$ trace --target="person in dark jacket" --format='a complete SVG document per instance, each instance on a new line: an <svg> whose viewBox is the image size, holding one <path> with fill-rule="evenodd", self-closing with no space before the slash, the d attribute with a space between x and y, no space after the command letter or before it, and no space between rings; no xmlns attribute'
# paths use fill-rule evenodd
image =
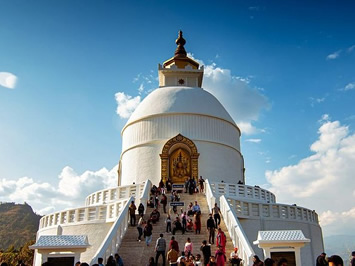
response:
<svg viewBox="0 0 355 266"><path fill-rule="evenodd" d="M162 194L161 204L163 205L163 210L165 214L166 212L167 198L168 197L164 194Z"/></svg>
<svg viewBox="0 0 355 266"><path fill-rule="evenodd" d="M324 253L322 253L317 257L316 262L316 266L324 266L328 265L327 261L326 260L326 253L322 252Z"/></svg>
<svg viewBox="0 0 355 266"><path fill-rule="evenodd" d="M207 229L209 232L209 242L210 244L214 244L215 233L215 229L216 229L215 223L212 217L212 214L210 214L208 219L207 220Z"/></svg>
<svg viewBox="0 0 355 266"><path fill-rule="evenodd" d="M207 242L205 239L202 243L202 247L201 245L200 250L202 251L203 255L203 262L205 266L207 265L210 259L211 255L211 246L207 244Z"/></svg>
<svg viewBox="0 0 355 266"><path fill-rule="evenodd" d="M145 208L143 204L141 202L138 208L138 212L140 217L143 217L144 215L144 210Z"/></svg>

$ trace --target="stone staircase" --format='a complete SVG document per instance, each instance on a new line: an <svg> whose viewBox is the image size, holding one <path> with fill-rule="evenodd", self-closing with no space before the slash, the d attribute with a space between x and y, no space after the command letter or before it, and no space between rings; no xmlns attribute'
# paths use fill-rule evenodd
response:
<svg viewBox="0 0 355 266"><path fill-rule="evenodd" d="M125 266L129 266L146 265L150 257L155 257L155 253L154 249L156 241L160 233L164 233L164 238L167 243L167 248L172 235L171 233L166 233L166 226L165 222L166 214L164 214L162 206L160 206L159 211L161 215L158 223L153 226L153 232L152 243L147 247L142 236L142 242L137 241L138 232L135 226L130 226L127 230L126 234L118 251L123 260ZM193 255L200 254L202 257L202 253L199 249L203 240L208 240L209 234L206 227L206 222L208 218L209 210L205 195L201 193L191 195L184 193L180 193L181 201L185 203L184 210L185 210L190 202L194 202L196 200L200 206L202 214L201 219L202 224L201 233L196 235L194 232L186 232L183 236L180 230L175 233L175 240L178 241L180 252L184 249L184 246L188 237L193 241ZM230 254L234 248L230 237L222 217L220 225L227 237L226 256L228 260ZM216 250L216 244L211 245L212 254L214 254ZM151 214L152 208L148 208L145 219ZM162 265L162 259L160 256L158 265ZM180 214L180 207L178 207L178 211ZM168 197L169 203L170 201L170 197Z"/></svg>

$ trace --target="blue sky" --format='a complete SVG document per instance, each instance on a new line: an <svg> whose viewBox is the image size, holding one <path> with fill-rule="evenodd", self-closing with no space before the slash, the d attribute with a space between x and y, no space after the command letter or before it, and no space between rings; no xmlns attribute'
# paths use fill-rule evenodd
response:
<svg viewBox="0 0 355 266"><path fill-rule="evenodd" d="M102 169L107 169L102 186L112 183L114 168L119 159L121 148L120 130L126 121L116 113L117 104L115 93L124 91L128 101L138 96L143 99L148 92L156 87L157 65L173 55L177 31L182 29L187 43L185 47L194 57L210 67L211 73L222 72L222 84L211 84L218 95L219 86L228 83L229 90L220 90L220 99L236 121L253 128L243 135L241 142L247 170L247 183L262 185L276 192L280 201L302 205L316 210L323 216L325 235L342 233L331 218L337 215L344 215L344 223L349 226L347 218L355 218L355 186L350 174L353 169L336 172L338 165L334 166L323 148L334 148L347 167L354 157L355 99L355 22L353 1L215 1L3 1L1 3L0 28L0 179L0 200L26 201L34 205L36 210L50 211L54 208L37 202L34 195L15 196L28 185L34 190L47 188L58 196L65 187L61 182L68 176L77 178L79 184L89 178L84 173L99 177ZM348 197L340 198L340 202L348 202L340 208L330 204L325 187L340 178L339 189L346 185ZM330 170L320 174L314 166L303 168L302 162L314 155L320 160L314 164L330 161L322 169ZM299 193L299 189L309 185L313 190L307 194ZM248 95L244 100L238 92L241 85ZM345 146L350 150L343 159L341 148ZM98 188L95 182L95 187L87 186L87 191ZM319 199L318 191L325 197ZM284 187L279 184L295 184Z"/></svg>

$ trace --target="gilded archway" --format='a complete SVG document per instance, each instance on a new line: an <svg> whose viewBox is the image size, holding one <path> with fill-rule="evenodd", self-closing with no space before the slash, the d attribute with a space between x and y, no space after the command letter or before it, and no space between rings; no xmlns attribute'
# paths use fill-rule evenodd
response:
<svg viewBox="0 0 355 266"><path fill-rule="evenodd" d="M161 179L165 182L169 177L173 183L182 183L187 178L193 177L194 179L198 179L198 161L199 153L197 152L197 148L193 141L187 138L180 134L168 140L164 146L160 155L161 159Z"/></svg>

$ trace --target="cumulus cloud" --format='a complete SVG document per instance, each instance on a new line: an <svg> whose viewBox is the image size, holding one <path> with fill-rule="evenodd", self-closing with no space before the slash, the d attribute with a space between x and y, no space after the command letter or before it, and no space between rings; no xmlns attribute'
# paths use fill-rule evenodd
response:
<svg viewBox="0 0 355 266"><path fill-rule="evenodd" d="M327 234L330 235L334 235L339 234L339 228L341 228L341 233L345 234L349 234L349 232L353 232L354 230L355 208L355 207L348 210L340 212L335 210L336 211L331 211L329 210L324 212L319 215L319 219L321 226L327 229Z"/></svg>
<svg viewBox="0 0 355 266"><path fill-rule="evenodd" d="M311 155L299 161L297 164L286 166L278 170L266 172L266 177L271 186L271 190L278 195L278 200L282 202L295 203L314 209L321 214L322 222L323 226L329 226L338 220L332 220L333 215L340 215L344 216L344 224L354 212L354 197L353 192L355 188L353 180L353 175L355 171L355 134L351 133L348 126L342 124L338 121L330 121L329 116L325 115L321 121L323 122L318 131L319 137L310 147ZM337 230L343 230L338 226L336 226Z"/></svg>
<svg viewBox="0 0 355 266"><path fill-rule="evenodd" d="M125 92L117 92L115 95L116 103L117 101L117 106L116 113L122 118L129 118L132 113L139 104L141 101L141 97L139 96L133 97L124 93Z"/></svg>
<svg viewBox="0 0 355 266"><path fill-rule="evenodd" d="M270 107L270 104L267 98L262 92L264 89L251 86L251 77L242 77L233 75L229 69L218 67L215 63L207 64L200 60L195 58L192 54L188 54L189 57L194 59L204 66L203 88L213 94L223 105L237 123L243 134L249 135L252 134L262 133L264 131L256 128L252 123L258 120L261 111ZM147 86L152 87L158 79L151 74L147 75L138 74L133 80L133 83L141 82L138 91L139 96L134 97L121 92L116 93L115 97L118 105L117 110L117 114L122 118L128 118L142 100L140 96L153 90L151 89L146 89Z"/></svg>
<svg viewBox="0 0 355 266"><path fill-rule="evenodd" d="M333 60L339 57L341 52L341 50L337 50L339 51L336 51L328 55L327 55L326 59L329 60Z"/></svg>
<svg viewBox="0 0 355 266"><path fill-rule="evenodd" d="M213 94L223 105L228 111L241 129L243 134L251 134L260 133L260 130L256 129L252 124L253 121L257 121L262 110L270 108L270 104L266 96L262 94L260 89L250 86L250 77L244 78L233 75L230 69L227 69L219 67L214 63L205 65L203 61L194 58L192 54L188 54L189 57L193 58L205 67L204 72L203 88Z"/></svg>
<svg viewBox="0 0 355 266"><path fill-rule="evenodd" d="M247 135L251 135L256 134L261 132L263 131L259 129L252 125L251 122L238 122L238 126L243 134Z"/></svg>
<svg viewBox="0 0 355 266"><path fill-rule="evenodd" d="M0 179L0 201L10 201L20 203L26 202L32 206L36 212L43 214L68 208L83 206L85 198L87 195L95 191L109 187L117 186L117 166L110 170L103 168L97 171L86 171L82 174L78 174L71 168L67 166L63 168L58 177L58 181L56 185L50 184L46 182L40 183L35 181L31 178L27 177L23 177L17 180Z"/></svg>
<svg viewBox="0 0 355 266"><path fill-rule="evenodd" d="M0 72L0 86L2 86L6 88L13 89L15 88L17 81L17 76L14 75L14 74L7 72Z"/></svg>

